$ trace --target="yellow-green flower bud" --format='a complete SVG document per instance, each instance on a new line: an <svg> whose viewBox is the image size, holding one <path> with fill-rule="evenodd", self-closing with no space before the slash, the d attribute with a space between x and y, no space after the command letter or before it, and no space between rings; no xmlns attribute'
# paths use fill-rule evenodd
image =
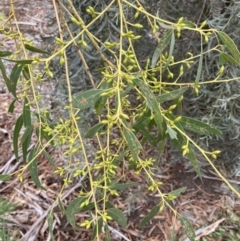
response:
<svg viewBox="0 0 240 241"><path fill-rule="evenodd" d="M207 20L206 20L203 22L202 23L200 27L200 29L204 28L206 26L207 22Z"/></svg>
<svg viewBox="0 0 240 241"><path fill-rule="evenodd" d="M143 28L143 25L142 25L138 23L133 25L135 26L133 27L139 28L139 29Z"/></svg>
<svg viewBox="0 0 240 241"><path fill-rule="evenodd" d="M222 75L224 71L224 66L221 66L221 67L218 72L218 75Z"/></svg>

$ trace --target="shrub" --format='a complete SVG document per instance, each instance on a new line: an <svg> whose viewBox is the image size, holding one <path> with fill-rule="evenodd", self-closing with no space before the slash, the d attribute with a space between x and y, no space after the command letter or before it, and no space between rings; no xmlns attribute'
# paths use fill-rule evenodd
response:
<svg viewBox="0 0 240 241"><path fill-rule="evenodd" d="M157 13L151 13L149 4L144 5L141 1L120 0L116 1L70 1L59 2L57 20L60 36L56 38L56 49L51 54L34 46L27 40L21 37L20 31L15 33L2 31L18 41L25 57L20 61L15 53L1 52L1 58L16 63L9 77L6 73L4 65L0 60L0 66L7 88L15 98L9 109L13 110L15 101L23 101L23 113L17 120L14 132L14 152L18 160L18 138L21 142L25 167L19 173L19 180L23 179L23 173L28 168L34 182L39 188L43 188L38 177L37 166L37 159L42 152L54 167L55 165L46 151L48 146L68 148L64 151L65 166L55 166L55 173L63 178L63 189L74 183L82 181L80 195L70 202L64 211L69 223L76 228L75 213L88 211L92 214L80 223L80 227L93 228L93 239L98 239L103 228L106 233L110 233L108 224L112 219L124 227L128 221L123 212L114 205L114 197L118 196L126 189L132 188L138 184L126 181L125 173L131 170L145 177L149 192L156 192L159 196L159 202L140 223L140 227L144 226L157 212L167 207L177 215L179 215L169 203L187 189L183 187L168 193L163 193L161 189L163 183L155 176L156 160L153 156L145 154L145 148L150 145L160 149L158 155L162 154L168 142L189 159L196 173L201 177L201 173L196 155L202 155L215 171L227 184L232 191L240 195L215 167L214 161L222 150L214 149L210 151L202 148L194 138L193 132L202 137L222 136L222 132L208 123L183 115L182 106L185 93L201 100L205 86L212 88L236 80L237 76L225 79L225 69L231 66L239 66L239 51L230 37L224 32L210 27L206 21L195 23L181 16L176 20L163 18ZM37 87L45 80L39 72L40 65L44 65L44 70L51 80L55 76L61 78L56 96L61 117L55 115L51 118L52 113L44 104L43 93L39 92ZM220 59L210 76L206 76L206 58L213 55ZM193 49L194 41L189 49L184 45L182 53L178 55L179 45L192 36L191 40L197 41L197 47ZM181 216L182 224L185 228L190 239L194 240L194 233L188 220ZM34 132L38 136L37 144L27 153ZM27 50L37 54L33 59L29 58ZM48 217L50 227L53 218L51 210ZM152 50L146 47L147 43L157 46ZM90 139L95 144L94 149L88 144ZM20 95L16 93L17 86L21 91ZM203 1L193 1L194 4L199 4ZM20 136L21 128L25 132ZM168 6L170 1L163 3ZM77 53L78 57L72 54ZM138 52L143 50L143 54Z"/></svg>

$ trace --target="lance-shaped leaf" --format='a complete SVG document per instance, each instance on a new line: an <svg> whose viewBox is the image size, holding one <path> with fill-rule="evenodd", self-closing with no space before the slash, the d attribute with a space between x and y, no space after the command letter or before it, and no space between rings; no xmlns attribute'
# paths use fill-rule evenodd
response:
<svg viewBox="0 0 240 241"><path fill-rule="evenodd" d="M218 31L217 33L219 37L223 43L227 48L232 55L234 59L235 59L238 64L239 67L240 65L240 53L237 47L232 39L225 33L221 31Z"/></svg>
<svg viewBox="0 0 240 241"><path fill-rule="evenodd" d="M161 95L156 97L158 102L161 103L168 101L174 100L180 98L188 89L188 87L183 87L181 88L180 88L176 90L174 90L169 93L161 94Z"/></svg>
<svg viewBox="0 0 240 241"><path fill-rule="evenodd" d="M42 188L40 189L46 190L42 185L39 179L38 172L37 160L36 155L36 147L33 147L30 152L28 156L28 168L32 179L37 187Z"/></svg>
<svg viewBox="0 0 240 241"><path fill-rule="evenodd" d="M155 125L155 122L151 120L151 112L149 108L141 117L132 127L135 131L135 133L141 133L143 136L144 137L141 143L142 143L142 145L147 141L148 141L154 146L156 146L158 142L158 140L154 137L152 136L150 131L153 126L151 125Z"/></svg>
<svg viewBox="0 0 240 241"><path fill-rule="evenodd" d="M172 191L169 193L167 194L169 195L177 197L176 198L180 196L180 194L185 192L187 188L188 187L183 187Z"/></svg>
<svg viewBox="0 0 240 241"><path fill-rule="evenodd" d="M185 25L184 26L183 29L184 27L191 28L195 28L196 26L196 24L192 22L187 20L184 20L180 23Z"/></svg>
<svg viewBox="0 0 240 241"><path fill-rule="evenodd" d="M157 215L157 214L160 210L160 205L156 205L158 206L153 207L149 213L142 219L139 225L140 228L144 227L153 217Z"/></svg>
<svg viewBox="0 0 240 241"><path fill-rule="evenodd" d="M56 240L54 239L53 228L53 215L52 211L49 211L47 218L49 233L50 233L51 241L52 241Z"/></svg>
<svg viewBox="0 0 240 241"><path fill-rule="evenodd" d="M91 138L103 128L104 124L100 123L98 123L98 124L94 126L89 130L87 132L84 137L85 138Z"/></svg>
<svg viewBox="0 0 240 241"><path fill-rule="evenodd" d="M0 181L3 181L1 182L6 181L7 181L11 179L11 175L7 174L0 174Z"/></svg>
<svg viewBox="0 0 240 241"><path fill-rule="evenodd" d="M103 224L103 220L102 217L98 219L97 223L93 223L94 227L93 229L93 233L91 239L91 241L97 240L96 239L98 236L99 238L99 235L102 231Z"/></svg>
<svg viewBox="0 0 240 241"><path fill-rule="evenodd" d="M20 115L17 120L14 128L13 135L13 147L15 156L17 161L18 161L19 157L18 156L18 144L19 134L21 129L23 125L23 117L24 116Z"/></svg>
<svg viewBox="0 0 240 241"><path fill-rule="evenodd" d="M6 73L6 70L3 63L1 59L0 60L0 69L5 82L7 87L8 91L11 92L11 84L9 79Z"/></svg>
<svg viewBox="0 0 240 241"><path fill-rule="evenodd" d="M174 130L173 130L171 126L167 125L167 130L169 135L171 139L177 139L177 132Z"/></svg>
<svg viewBox="0 0 240 241"><path fill-rule="evenodd" d="M31 115L29 102L27 98L24 99L23 114L23 123L25 127L30 126L31 126Z"/></svg>
<svg viewBox="0 0 240 241"><path fill-rule="evenodd" d="M27 127L22 137L21 136L22 148L23 158L23 162L26 163L27 153L28 153L28 149L31 139L34 127L32 126L27 126Z"/></svg>
<svg viewBox="0 0 240 241"><path fill-rule="evenodd" d="M168 57L166 64L164 66L163 72L167 69L170 62L172 58L173 53L175 45L175 34L173 30L172 33L170 47Z"/></svg>
<svg viewBox="0 0 240 241"><path fill-rule="evenodd" d="M82 92L76 95L73 100L73 106L76 108L80 108L78 109L83 110L87 108L92 107L94 106L96 101L99 99L101 94L107 91L108 90L97 89L93 89L91 90L87 90L89 91Z"/></svg>
<svg viewBox="0 0 240 241"><path fill-rule="evenodd" d="M142 134L145 139L149 141L149 143L150 143L154 146L158 145L157 144L156 140L151 134L145 127L147 125L136 123L138 124L136 124L133 126L132 127L134 130Z"/></svg>
<svg viewBox="0 0 240 241"><path fill-rule="evenodd" d="M60 197L58 198L57 199L59 208L60 208L62 214L63 216L66 212L65 208L64 207L63 203Z"/></svg>
<svg viewBox="0 0 240 241"><path fill-rule="evenodd" d="M16 99L16 89L17 83L21 73L24 66L25 65L19 64L18 63L13 67L10 77L10 82L11 86L10 91Z"/></svg>
<svg viewBox="0 0 240 241"><path fill-rule="evenodd" d="M190 130L199 134L206 135L214 134L218 136L221 136L222 134L222 132L210 125L195 119L188 117L186 117L182 116L181 120L179 122L184 129L186 129Z"/></svg>
<svg viewBox="0 0 240 241"><path fill-rule="evenodd" d="M29 64L30 64L34 61L32 60L18 60L6 59L4 58L2 59L7 61L16 63L24 65Z"/></svg>
<svg viewBox="0 0 240 241"><path fill-rule="evenodd" d="M190 240L191 241L195 241L195 238L196 236L193 228L192 225L188 219L184 217L181 217L180 219L181 223L184 228L185 233Z"/></svg>
<svg viewBox="0 0 240 241"><path fill-rule="evenodd" d="M162 125L163 119L162 114L160 109L159 104L156 97L149 87L140 79L135 77L134 82L140 89L146 100L146 103L147 105L154 115L154 119L159 131L162 132Z"/></svg>
<svg viewBox="0 0 240 241"><path fill-rule="evenodd" d="M12 52L8 51L0 51L0 57L6 57L12 55Z"/></svg>
<svg viewBox="0 0 240 241"><path fill-rule="evenodd" d="M104 227L105 237L104 241L112 241L111 234L110 236L110 231L108 227L108 225L105 225Z"/></svg>
<svg viewBox="0 0 240 241"><path fill-rule="evenodd" d="M177 128L175 130L177 134L177 138L171 139L170 137L171 144L172 142L173 147L180 151L182 150L182 146L186 143L186 138L179 132L181 131L184 132L184 130L181 125L180 122L180 121L175 122L174 121L176 118L173 114L167 113L165 114L167 118L172 121ZM179 128L180 131L178 131Z"/></svg>
<svg viewBox="0 0 240 241"><path fill-rule="evenodd" d="M25 44L24 43L25 48L30 51L32 52L46 54L50 55L50 53L46 51L35 47L31 45Z"/></svg>
<svg viewBox="0 0 240 241"><path fill-rule="evenodd" d="M190 161L192 165L198 176L199 177L201 178L202 177L200 168L198 160L196 158L195 154L194 154L192 145L188 145L189 151L186 155Z"/></svg>
<svg viewBox="0 0 240 241"><path fill-rule="evenodd" d="M172 37L173 31L174 30L169 30L162 38L159 43L153 54L151 64L151 68L154 68L159 58L163 52L170 42Z"/></svg>
<svg viewBox="0 0 240 241"><path fill-rule="evenodd" d="M185 145L187 141L185 137L180 133L183 132L184 132L183 126L181 125L181 121L177 121L179 122L175 122L174 125L180 130L179 132L176 128L175 130L177 134L177 139L170 139L171 142L173 146L174 147L178 150L182 152L182 146ZM201 178L201 174L199 164L193 151L193 149L192 145L189 144L188 146L189 152L185 154L189 159L191 163L194 168L194 169L200 178ZM173 115L168 113L168 114L165 115L172 121L173 121L177 118Z"/></svg>
<svg viewBox="0 0 240 241"><path fill-rule="evenodd" d="M111 183L109 186L110 189L115 190L124 190L134 186L137 186L137 183L132 182L128 183L119 183L118 181L114 183Z"/></svg>
<svg viewBox="0 0 240 241"><path fill-rule="evenodd" d="M101 114L106 103L108 98L108 96L103 96L101 97L96 101L95 106L95 110L98 115L102 115ZM112 87L112 83L107 83L106 81L102 83L100 87L100 89L105 90L110 89Z"/></svg>
<svg viewBox="0 0 240 241"><path fill-rule="evenodd" d="M123 132L124 137L127 143L129 149L135 161L138 161L139 160L138 156L139 152L142 148L141 144L140 143L137 138L132 131L127 128L124 127Z"/></svg>
<svg viewBox="0 0 240 241"><path fill-rule="evenodd" d="M56 168L57 168L57 167L54 161L46 150L43 150L42 154L43 152L43 154L51 165Z"/></svg>
<svg viewBox="0 0 240 241"><path fill-rule="evenodd" d="M124 228L126 227L127 223L127 219L121 210L120 210L116 208L111 208L107 210L107 212L108 216L109 216L121 226Z"/></svg>
<svg viewBox="0 0 240 241"><path fill-rule="evenodd" d="M81 197L77 198L71 201L68 206L66 210L66 217L68 221L72 226L75 230L76 226L76 220L75 213L79 211L80 210L80 206L85 200L86 202L86 197Z"/></svg>
<svg viewBox="0 0 240 241"><path fill-rule="evenodd" d="M15 103L17 100L18 99L14 99L9 106L8 111L9 113L13 113L15 107Z"/></svg>
<svg viewBox="0 0 240 241"><path fill-rule="evenodd" d="M222 52L219 56L219 63L220 65L224 65L225 63L236 64L234 65L239 65L239 62L231 56L228 54L224 52Z"/></svg>
<svg viewBox="0 0 240 241"><path fill-rule="evenodd" d="M25 65L22 71L22 73L25 79L28 80L30 79L30 72L29 65Z"/></svg>
<svg viewBox="0 0 240 241"><path fill-rule="evenodd" d="M198 65L197 74L195 81L196 84L198 84L201 76L202 70L203 56L203 47L202 38L202 34L201 36L201 44L200 42L201 46L201 51Z"/></svg>

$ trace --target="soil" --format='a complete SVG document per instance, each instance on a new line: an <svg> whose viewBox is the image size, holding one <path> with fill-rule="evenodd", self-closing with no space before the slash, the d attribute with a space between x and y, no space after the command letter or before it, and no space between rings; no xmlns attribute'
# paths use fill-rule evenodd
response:
<svg viewBox="0 0 240 241"><path fill-rule="evenodd" d="M52 205L55 205L54 212L53 232L56 240L66 240L70 241L79 240L91 240L91 231L81 228L74 231L62 214L60 209L54 203L61 191L63 181L53 173L54 169L44 157L40 156L38 160L39 179L46 190L41 190L35 186L28 172L24 172L23 181L19 181L17 174L24 166L21 160L16 161L13 151L13 132L16 121L22 110L22 103L16 103L14 114L9 113L8 109L14 98L8 93L2 80L0 80L0 165L0 174L12 174L12 179L1 183L0 188L1 196L17 203L17 208L7 216L7 227L18 240L50 240L47 222L47 215ZM171 206L192 222L195 230L201 230L198 238L204 237L208 240L220 240L209 237L220 225L235 231L239 230L240 216L240 202L218 177L212 172L210 167L206 166L201 180L181 162L173 164L167 156L161 164L158 177L163 183L161 190L166 193L185 186L186 190L180 197L172 202ZM122 192L120 196L112 201L128 215L128 224L126 228L119 227L113 222L109 222L113 230L113 240L125 240L140 241L169 240L174 229L178 240L183 241L187 240L180 222L176 215L167 208L160 212L142 229L138 228L139 221L160 201L160 197L153 193L148 192L143 176L138 176L131 172L126 175L126 181L138 182L138 187L128 192ZM36 23L40 21L46 23L46 13L52 10L51 1L46 0L38 1L17 1L17 13L18 21ZM80 184L76 183L65 189L62 195L62 204L66 207L67 203L78 196ZM27 34L31 34L38 44L42 45L41 31L37 25L29 25L23 26L23 31ZM49 153L58 166L63 165L62 150L56 149L48 149ZM1 36L3 43L1 49L8 50L13 48L13 44ZM240 181L236 177L232 182L236 185L240 185ZM5 15L10 10L3 4ZM77 214L77 220L82 220L82 214ZM125 237L120 239L119 233ZM5 0L4 4L9 1Z"/></svg>

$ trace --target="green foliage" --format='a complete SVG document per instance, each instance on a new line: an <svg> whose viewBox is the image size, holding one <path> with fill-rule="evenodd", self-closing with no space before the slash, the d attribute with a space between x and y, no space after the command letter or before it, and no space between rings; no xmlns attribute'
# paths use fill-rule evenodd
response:
<svg viewBox="0 0 240 241"><path fill-rule="evenodd" d="M222 228L221 226L217 228L216 231L209 235L209 237L214 238L220 240L232 241L236 241L239 240L240 236L239 230L234 231L234 230L223 227Z"/></svg>
<svg viewBox="0 0 240 241"><path fill-rule="evenodd" d="M26 59L19 60L14 53L4 51L0 53L0 68L7 87L16 99L23 102L23 112L16 122L13 138L14 152L18 160L18 142L20 138L25 167L17 175L22 182L24 172L28 169L36 187L43 188L38 177L38 156L43 153L55 169L54 173L63 178L63 189L80 180L82 184L79 196L71 200L66 208L62 205L60 192L58 200L61 209L74 229L81 227L92 230L92 240L100 240L100 234L103 229L107 232L105 240L109 240L109 225L114 221L124 228L127 224L125 213L112 203L115 197L134 187L134 183L125 183L125 173L132 169L137 174L144 176L149 192L156 192L160 198L158 204L144 217L138 226L143 227L160 211L167 207L177 216L178 215L170 203L185 191L185 187L164 194L161 189L162 184L154 173L156 157L144 155L144 145L160 146L162 151L168 142L184 156L188 157L196 173L201 176L200 168L196 156L201 155L236 195L240 196L239 192L227 181L217 169L213 162L221 152L220 150L210 151L202 147L193 137L221 137L222 131L204 119L185 116L182 110L187 95L187 101L193 96L199 100L202 96L202 89L206 86L218 86L237 79L224 78L224 64L238 64L240 54L233 40L224 32L206 27L206 21L200 23L185 19L181 16L174 20L166 13L151 12L149 4L134 0L112 1L98 1L63 1L67 8L59 6L59 15L64 26L55 42L55 52L51 53L35 47L17 33L17 39L21 44ZM62 89L58 89L57 99L59 104L58 108L63 109L63 115L50 118L53 112L44 105L44 97L37 88L44 80L39 74L41 65L45 65L44 70L51 80L60 73ZM55 148L61 146L68 147L63 156L69 161L63 166L57 166L45 149L50 145ZM205 74L206 58L217 53L223 65L208 78ZM187 37L198 43L195 49L182 48L183 54L178 54L179 42ZM189 239L194 240L195 234L192 226L186 218L181 217L181 222ZM143 27L151 37L153 51L145 50ZM9 77L6 72L2 58L6 61L16 62ZM49 230L53 241L53 215L51 210L48 217ZM35 132L38 139L36 145L29 151L31 140ZM86 218L79 223L76 218L76 213L87 213ZM95 142L96 150L88 147L87 141L90 137ZM27 50L37 55L32 60L27 56ZM80 157L80 162L74 163L74 157ZM167 1L165 5L170 6L173 1ZM138 51L143 51L145 56L140 56ZM80 14L76 9L80 9L85 14ZM17 87L21 93L17 94Z"/></svg>
<svg viewBox="0 0 240 241"><path fill-rule="evenodd" d="M1 197L0 202L0 239L3 241L11 241L15 240L11 233L12 233L13 230L10 230L6 228L6 225L7 221L6 221L4 216L9 213L15 210L17 205L16 203L12 203L8 200L6 199L2 199Z"/></svg>

